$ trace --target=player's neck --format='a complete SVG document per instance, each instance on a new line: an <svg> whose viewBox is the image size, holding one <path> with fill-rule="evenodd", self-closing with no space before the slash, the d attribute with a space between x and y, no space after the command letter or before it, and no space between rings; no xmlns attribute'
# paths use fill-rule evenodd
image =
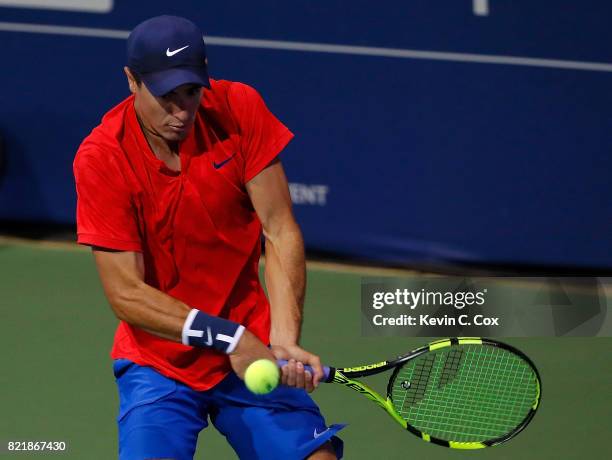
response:
<svg viewBox="0 0 612 460"><path fill-rule="evenodd" d="M152 151L156 157L165 162L165 158L179 155L179 142L170 142L158 135L150 132L143 128L143 132L148 143Z"/></svg>
<svg viewBox="0 0 612 460"><path fill-rule="evenodd" d="M168 141L158 134L147 128L143 123L139 116L136 117L146 140L155 156L159 159L166 162L166 160L176 155L177 157L179 154L179 142L170 142Z"/></svg>

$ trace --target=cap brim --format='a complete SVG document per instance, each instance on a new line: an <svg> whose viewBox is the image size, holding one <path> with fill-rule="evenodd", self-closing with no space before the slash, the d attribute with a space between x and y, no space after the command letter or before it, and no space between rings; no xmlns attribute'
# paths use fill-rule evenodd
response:
<svg viewBox="0 0 612 460"><path fill-rule="evenodd" d="M156 96L162 96L184 84L197 84L210 89L209 75L208 77L207 67L199 66L197 67L181 67L173 68L157 72L140 75L143 81L151 93Z"/></svg>

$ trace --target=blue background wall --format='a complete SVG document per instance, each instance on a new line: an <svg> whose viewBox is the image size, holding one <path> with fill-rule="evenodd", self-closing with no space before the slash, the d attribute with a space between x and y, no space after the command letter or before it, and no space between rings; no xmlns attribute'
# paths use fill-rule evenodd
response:
<svg viewBox="0 0 612 460"><path fill-rule="evenodd" d="M297 216L310 249L393 263L466 262L492 264L526 264L612 268L612 144L610 135L612 99L612 30L609 26L612 4L603 0L488 1L489 15L475 15L472 0L351 1L270 1L249 2L159 1L135 2L115 0L109 13L87 13L0 7L0 40L3 52L0 98L0 133L6 144L6 174L0 181L0 219L74 222L75 199L71 163L78 144L99 121L104 112L128 94L121 68L125 62L125 35L136 24L150 16L169 13L187 16L199 24L209 38L209 61L213 77L247 82L259 90L273 112L297 134L282 156L291 182ZM77 36L77 32L41 34L26 32L24 24L82 27L97 35L110 28L119 38ZM337 52L304 51L304 43L349 46ZM224 37L275 41L230 47ZM273 49L294 41L298 50ZM501 63L481 62L494 55ZM435 52L418 56L410 51ZM538 58L563 62L524 60Z"/></svg>

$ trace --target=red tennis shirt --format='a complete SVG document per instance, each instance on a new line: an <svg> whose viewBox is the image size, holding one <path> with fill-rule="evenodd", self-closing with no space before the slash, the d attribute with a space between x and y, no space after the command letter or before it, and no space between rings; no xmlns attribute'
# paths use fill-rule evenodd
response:
<svg viewBox="0 0 612 460"><path fill-rule="evenodd" d="M79 243L116 250L141 252L144 258L146 283L195 308L242 324L267 344L269 340L270 320L269 305L259 280L258 272L261 244L261 225L244 186L268 165L294 136L267 108L259 94L252 88L241 83L211 80L211 89L204 90L193 128L180 147L181 172L172 171L152 153L138 123L131 96L109 111L81 145L73 162L77 193L77 229ZM182 382L197 390L206 390L220 381L231 370L227 356L212 350L190 347L158 337L121 321L116 331L111 357L129 359L141 365L152 366L164 375Z"/></svg>

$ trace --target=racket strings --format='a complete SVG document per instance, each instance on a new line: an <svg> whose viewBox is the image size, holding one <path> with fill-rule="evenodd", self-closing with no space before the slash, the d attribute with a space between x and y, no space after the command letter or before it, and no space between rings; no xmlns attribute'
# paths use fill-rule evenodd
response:
<svg viewBox="0 0 612 460"><path fill-rule="evenodd" d="M435 360L435 356L432 354L427 356L416 364L413 376L413 378L408 382L410 385L403 399L409 403L407 404L415 404L424 398L429 380Z"/></svg>
<svg viewBox="0 0 612 460"><path fill-rule="evenodd" d="M396 411L415 428L438 438L462 442L486 440L502 436L512 431L522 422L537 397L537 386L535 374L530 365L521 358L505 350L489 346L470 345L427 353L413 363L410 362L399 371L392 385L392 397ZM407 391L405 382L411 383Z"/></svg>
<svg viewBox="0 0 612 460"><path fill-rule="evenodd" d="M440 380L439 385L440 388L453 380L457 375L463 353L463 349L451 349L449 352L444 364L444 366Z"/></svg>
<svg viewBox="0 0 612 460"><path fill-rule="evenodd" d="M502 408L503 397L500 393L501 388L494 388L489 385L490 393L483 391L482 380L475 382L475 385L464 392L463 396L464 400L454 401L454 408L452 404L445 404L442 409L446 411L447 420L438 424L440 429L445 429L444 425L449 425L450 422L456 421L458 426L465 427L466 423L471 422L471 426L474 430L479 429L479 434L488 437L498 433L487 432L486 429L493 430L501 429L502 433L505 431L506 423L501 426L498 420L488 420L489 414L483 414L482 412L487 409L498 415L504 410L508 410L513 411L517 405L511 404L506 408ZM470 371L472 366L478 366L481 356L478 359L469 363ZM457 410L461 411L458 419L454 419L454 413L449 414L448 412ZM445 427L448 433L458 433L451 427ZM493 399L482 397L486 395L493 396ZM474 404L476 398L480 399Z"/></svg>
<svg viewBox="0 0 612 460"><path fill-rule="evenodd" d="M458 434L457 429L453 430L452 423L454 422L463 430L468 423L475 433L487 437L495 436L497 430L501 430L500 434L504 434L507 428L507 422L501 421L497 419L490 419L491 415L484 412L487 410L497 415L501 414L503 410L514 410L516 406L512 404L505 408L502 408L500 403L505 400L500 392L502 388L496 388L489 386L489 392L483 391L483 381L481 378L472 388L468 388L463 394L464 400L453 401L453 404L446 404L442 407L448 420L438 423L438 427L450 434ZM472 366L479 366L480 355L477 360L469 363L470 371ZM458 416L454 413L458 410L460 411ZM471 373L473 376L478 374ZM487 399L483 396L489 396ZM520 423L519 419L516 423Z"/></svg>

